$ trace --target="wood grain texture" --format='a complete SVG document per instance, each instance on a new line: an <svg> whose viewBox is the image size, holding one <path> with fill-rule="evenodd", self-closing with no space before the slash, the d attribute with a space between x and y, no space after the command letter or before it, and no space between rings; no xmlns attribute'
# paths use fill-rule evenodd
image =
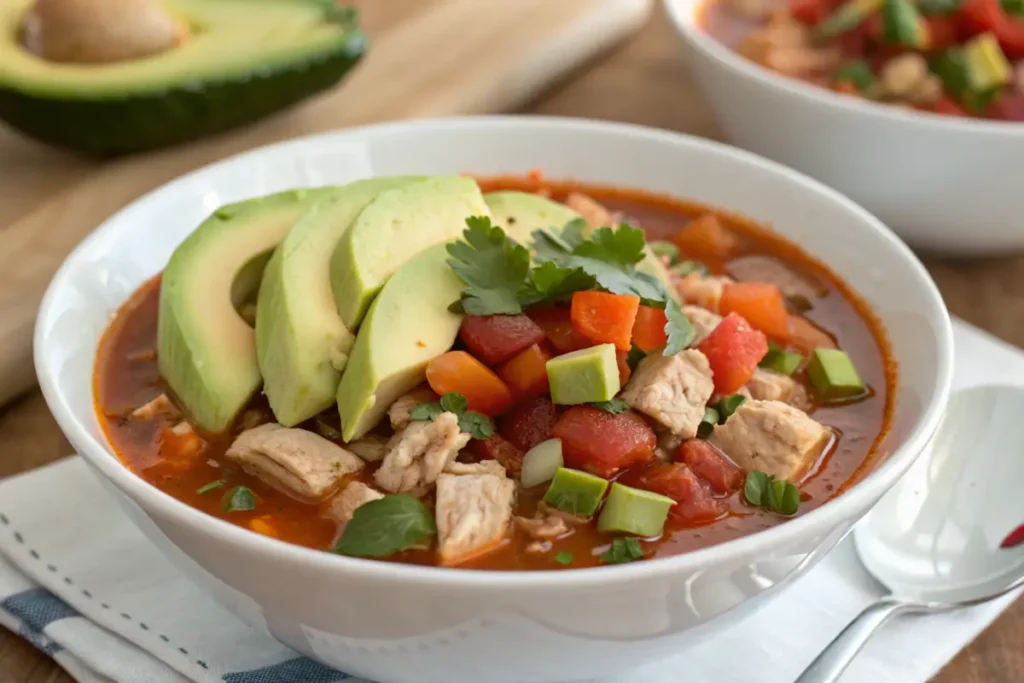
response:
<svg viewBox="0 0 1024 683"><path fill-rule="evenodd" d="M635 38L599 62L581 70L569 81L526 107L526 112L629 121L718 138L713 120L685 70L667 19L659 13ZM972 262L926 257L925 261L952 312L1018 346L1024 345L1024 256ZM934 683L1020 683L1024 677L1024 601L1018 601L938 676ZM70 450L49 414L38 392L31 393L0 414L0 477L47 463L66 454ZM0 629L0 683L72 683L54 664L16 637ZM401 17L406 10L420 6L420 0L376 0L389 11L391 20Z"/></svg>

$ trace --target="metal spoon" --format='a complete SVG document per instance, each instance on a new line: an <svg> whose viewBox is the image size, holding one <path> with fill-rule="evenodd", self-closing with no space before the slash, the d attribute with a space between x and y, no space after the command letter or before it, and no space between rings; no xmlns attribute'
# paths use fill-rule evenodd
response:
<svg viewBox="0 0 1024 683"><path fill-rule="evenodd" d="M1003 549L998 547L1011 531L1024 522L1024 505L1018 489L1024 478L1024 387L984 386L961 390L952 395L944 421L933 440L931 448L853 531L856 550L865 568L892 593L863 610L810 664L794 683L835 683L872 634L896 614L945 611L989 601L1024 586L1024 545Z"/></svg>

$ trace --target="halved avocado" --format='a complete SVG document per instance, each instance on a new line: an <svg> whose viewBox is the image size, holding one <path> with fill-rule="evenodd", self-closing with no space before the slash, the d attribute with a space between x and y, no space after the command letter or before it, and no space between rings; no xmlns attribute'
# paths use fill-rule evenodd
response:
<svg viewBox="0 0 1024 683"><path fill-rule="evenodd" d="M333 0L158 0L189 34L177 45L149 56L97 64L71 63L42 58L25 47L25 18L32 9L33 0L8 0L0 4L0 120L46 143L95 156L108 157L170 145L233 128L292 105L337 83L365 52L366 38L355 26L353 11L338 7Z"/></svg>
<svg viewBox="0 0 1024 683"><path fill-rule="evenodd" d="M273 250L293 224L316 202L336 192L337 188L320 188L309 190L294 190L224 206L202 223L174 252L162 276L158 324L158 361L161 375L182 403L196 425L213 432L226 429L260 386L261 376L257 361L254 331L237 312L242 303L253 299L260 282L263 269Z"/></svg>

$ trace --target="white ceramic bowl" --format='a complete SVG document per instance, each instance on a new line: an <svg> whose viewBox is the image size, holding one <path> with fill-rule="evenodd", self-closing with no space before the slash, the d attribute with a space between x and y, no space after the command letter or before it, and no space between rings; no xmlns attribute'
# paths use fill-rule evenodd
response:
<svg viewBox="0 0 1024 683"><path fill-rule="evenodd" d="M920 263L888 229L848 199L792 171L744 152L701 139L625 125L541 118L487 117L387 124L304 139L257 150L192 173L140 199L111 218L76 249L56 275L44 299L36 327L35 360L44 394L62 429L137 525L189 576L240 617L301 652L348 672L386 683L524 683L603 676L679 652L744 617L781 583L797 576L821 558L911 465L935 430L947 398L952 369L952 330L939 294ZM773 529L697 552L654 561L576 571L523 573L471 571L391 564L315 552L242 530L179 503L126 470L111 452L94 416L91 376L98 341L114 312L136 287L163 268L174 248L209 212L221 204L290 187L344 182L372 174L477 172L522 174L539 167L552 178L576 178L686 196L766 221L828 263L872 304L889 331L901 372L895 423L884 448L893 454L863 482L827 505Z"/></svg>
<svg viewBox="0 0 1024 683"><path fill-rule="evenodd" d="M685 46L690 67L707 98L727 139L736 145L795 168L843 192L884 221L914 247L960 255L986 255L1024 249L1024 194L1019 183L1024 174L1024 124L977 120L910 111L871 103L778 75L734 53L695 25L696 13L709 0L663 0Z"/></svg>

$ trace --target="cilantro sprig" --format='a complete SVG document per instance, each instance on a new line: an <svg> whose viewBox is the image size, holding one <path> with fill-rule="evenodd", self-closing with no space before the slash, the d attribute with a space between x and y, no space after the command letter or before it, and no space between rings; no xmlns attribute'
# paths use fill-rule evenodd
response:
<svg viewBox="0 0 1024 683"><path fill-rule="evenodd" d="M506 236L502 229L491 224L490 218L483 216L466 218L467 229L463 233L464 241L457 241L447 245L448 263L457 276L467 285L463 290L461 299L457 304L459 311L473 315L516 314L523 312L518 296L530 270L530 256L527 249Z"/></svg>
<svg viewBox="0 0 1024 683"><path fill-rule="evenodd" d="M468 410L468 401L462 394L455 392L450 392L443 395L439 402L422 403L412 408L409 413L411 419L417 421L431 421L444 412L450 412L456 415L458 419L460 430L471 435L473 438L482 440L488 438L494 434L494 426L488 417L480 413Z"/></svg>
<svg viewBox="0 0 1024 683"><path fill-rule="evenodd" d="M798 511L801 500L800 491L795 485L788 481L777 479L773 476L757 470L753 470L748 473L744 487L744 498L752 505L787 516L793 515Z"/></svg>
<svg viewBox="0 0 1024 683"><path fill-rule="evenodd" d="M618 564L630 562L643 559L644 556L642 548L639 542L636 538L628 537L620 537L613 540L610 548L598 557L605 564Z"/></svg>

